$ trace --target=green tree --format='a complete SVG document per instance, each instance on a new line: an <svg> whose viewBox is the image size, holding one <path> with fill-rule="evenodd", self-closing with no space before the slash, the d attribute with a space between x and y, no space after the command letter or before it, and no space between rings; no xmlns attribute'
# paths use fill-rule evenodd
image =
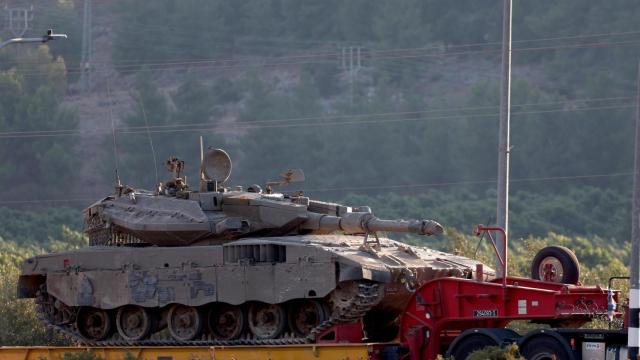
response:
<svg viewBox="0 0 640 360"><path fill-rule="evenodd" d="M16 345L62 345L67 343L62 337L48 330L39 321L32 300L16 299L16 286L18 275L18 270L14 267L10 265L2 265L0 269L0 304L2 304L0 311L0 344L5 346Z"/></svg>
<svg viewBox="0 0 640 360"><path fill-rule="evenodd" d="M377 7L373 20L373 32L379 42L386 47L398 48L417 47L424 46L428 41L430 34L428 30L429 23L423 21L424 12L426 11L425 2L417 0L405 0L398 2L383 2Z"/></svg>
<svg viewBox="0 0 640 360"><path fill-rule="evenodd" d="M60 58L55 58L50 54L47 46L43 45L36 49L29 51L18 62L23 64L38 64L38 76L25 76L23 65L5 70L0 72L0 88L3 93L0 103L0 125L4 131L20 131L74 130L77 124L76 113L60 108L60 102L66 90L66 70L64 61ZM78 161L71 155L74 142L68 137L60 136L26 137L12 136L0 140L0 154L3 158L13 160L0 165L0 181L12 184L10 192L5 192L6 198L10 199L19 194L36 193L43 197L52 196L62 187L70 183L73 177L73 171Z"/></svg>

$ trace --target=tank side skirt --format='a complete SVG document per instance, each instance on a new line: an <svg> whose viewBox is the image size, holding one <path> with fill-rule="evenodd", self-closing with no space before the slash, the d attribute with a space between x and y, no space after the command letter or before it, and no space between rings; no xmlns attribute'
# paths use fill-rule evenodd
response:
<svg viewBox="0 0 640 360"><path fill-rule="evenodd" d="M154 338L137 341L129 341L118 339L111 339L100 341L93 341L85 339L78 331L74 324L53 324L48 321L42 306L38 306L39 318L46 326L76 341L79 345L88 346L187 346L220 346L243 345L279 345L312 343L316 341L316 337L336 324L352 322L360 319L377 304L380 298L380 293L384 290L376 283L358 283L358 291L350 300L348 304L343 304L339 310L333 312L328 320L324 321L315 328L305 337L296 337L290 334L276 339L258 339L248 336L235 340L221 340L209 338L199 340L179 341L169 338Z"/></svg>
<svg viewBox="0 0 640 360"><path fill-rule="evenodd" d="M260 301L268 303L279 303L299 298L308 298L311 290L317 295L310 297L321 298L327 295L336 285L322 280L328 276L333 279L335 267L332 263L300 262L296 263L242 265L232 265L190 268L187 272L178 268L165 268L136 271L122 271L104 270L50 273L45 279L49 293L69 306L91 306L107 309L112 309L129 304L147 307L161 307L174 302L192 306L199 306L215 302L223 302L235 305L248 301ZM274 288L265 288L261 285L267 283L278 284L280 291L276 292ZM96 284L111 284L108 288L95 287Z"/></svg>

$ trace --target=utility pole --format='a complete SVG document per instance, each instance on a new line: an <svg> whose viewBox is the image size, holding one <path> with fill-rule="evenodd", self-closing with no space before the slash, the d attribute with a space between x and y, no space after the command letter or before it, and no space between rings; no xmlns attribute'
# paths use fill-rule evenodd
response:
<svg viewBox="0 0 640 360"><path fill-rule="evenodd" d="M81 65L80 82L83 93L91 89L91 74L92 52L92 11L91 0L84 0L83 30L81 52Z"/></svg>
<svg viewBox="0 0 640 360"><path fill-rule="evenodd" d="M502 63L501 83L501 93L499 135L498 156L497 197L497 226L504 229L506 236L508 236L508 204L509 182L509 163L510 141L510 97L511 75L511 62L512 4L512 0L504 0L503 15ZM504 244L498 243L498 255L503 253ZM503 276L499 266L497 266L497 273L498 277Z"/></svg>
<svg viewBox="0 0 640 360"><path fill-rule="evenodd" d="M634 165L632 220L632 245L630 267L629 321L628 334L628 359L638 359L640 340L640 246L640 61L638 65L637 84L636 106L635 127L635 142Z"/></svg>

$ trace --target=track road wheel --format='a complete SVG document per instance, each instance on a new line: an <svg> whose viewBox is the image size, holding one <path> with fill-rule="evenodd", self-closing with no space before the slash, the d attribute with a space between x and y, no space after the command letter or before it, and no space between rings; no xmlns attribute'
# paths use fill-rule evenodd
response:
<svg viewBox="0 0 640 360"><path fill-rule="evenodd" d="M81 335L87 339L97 341L106 339L112 334L113 326L113 322L111 316L106 310L89 307L82 307L79 312L76 319L76 326Z"/></svg>
<svg viewBox="0 0 640 360"><path fill-rule="evenodd" d="M547 360L572 359L572 358L563 345L556 339L549 336L537 336L523 344L520 349L522 356L528 360Z"/></svg>
<svg viewBox="0 0 640 360"><path fill-rule="evenodd" d="M250 330L257 338L264 339L273 339L278 337L284 330L287 320L286 313L281 305L275 304L254 303L249 307L248 314L248 325Z"/></svg>
<svg viewBox="0 0 640 360"><path fill-rule="evenodd" d="M153 320L148 310L143 307L135 305L127 305L118 309L116 317L116 326L119 334L124 340L131 341L136 341L146 339L152 331L153 327Z"/></svg>
<svg viewBox="0 0 640 360"><path fill-rule="evenodd" d="M309 334L313 328L314 328L324 321L328 319L328 310L324 304L316 300L301 300L293 302L289 307L288 316L288 322L290 329L300 336L305 336Z"/></svg>
<svg viewBox="0 0 640 360"><path fill-rule="evenodd" d="M187 341L195 339L201 334L204 321L202 314L197 308L190 306L179 304L174 304L170 309L167 315L167 326L172 337L179 341Z"/></svg>
<svg viewBox="0 0 640 360"><path fill-rule="evenodd" d="M578 284L580 273L580 268L578 260L574 253L568 248L560 246L550 246L544 248L537 253L532 262L531 275L533 279L551 282L569 284Z"/></svg>
<svg viewBox="0 0 640 360"><path fill-rule="evenodd" d="M208 329L213 334L216 339L227 340L237 339L242 333L245 328L246 318L244 313L241 307L222 303L212 306L208 313L207 320Z"/></svg>
<svg viewBox="0 0 640 360"><path fill-rule="evenodd" d="M450 356L456 360L468 360L471 354L475 351L480 350L488 346L497 346L496 342L488 336L480 334L475 334L467 337L460 343L456 344L455 348L451 349Z"/></svg>

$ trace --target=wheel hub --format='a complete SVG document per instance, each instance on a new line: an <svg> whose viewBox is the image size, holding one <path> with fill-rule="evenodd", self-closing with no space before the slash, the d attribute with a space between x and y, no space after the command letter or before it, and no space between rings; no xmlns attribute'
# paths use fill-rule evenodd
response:
<svg viewBox="0 0 640 360"><path fill-rule="evenodd" d="M188 327L192 324L192 320L190 315L188 314L184 314L178 317L178 325L180 325L182 327Z"/></svg>
<svg viewBox="0 0 640 360"><path fill-rule="evenodd" d="M554 282L563 277L564 272L563 267L561 263L557 258L553 257L544 258L540 264L540 278L546 280L544 281L549 281Z"/></svg>
<svg viewBox="0 0 640 360"><path fill-rule="evenodd" d="M215 337L226 340L230 340L239 337L244 329L245 321L244 313L240 307L224 304L216 304L210 311L208 317L208 322L209 330L213 333Z"/></svg>
<svg viewBox="0 0 640 360"><path fill-rule="evenodd" d="M279 305L275 304L254 304L249 310L249 328L258 338L269 339L278 337L284 329L286 318L283 308Z"/></svg>
<svg viewBox="0 0 640 360"><path fill-rule="evenodd" d="M176 340L183 341L192 340L200 334L202 327L202 319L198 310L194 307L183 305L174 305L169 312L167 320L169 331Z"/></svg>
<svg viewBox="0 0 640 360"><path fill-rule="evenodd" d="M291 306L289 314L289 324L292 330L296 332L297 334L305 336L309 334L313 328L319 325L322 321L326 320L327 316L323 305L319 301L313 300L308 300Z"/></svg>
<svg viewBox="0 0 640 360"><path fill-rule="evenodd" d="M88 318L87 325L94 327L100 327L101 323L101 319L98 315L94 314Z"/></svg>
<svg viewBox="0 0 640 360"><path fill-rule="evenodd" d="M116 318L116 324L120 335L124 339L132 341L141 340L147 337L153 330L152 320L148 312L143 307L131 305L129 305L119 309Z"/></svg>
<svg viewBox="0 0 640 360"><path fill-rule="evenodd" d="M136 314L137 315L132 315L127 318L127 323L128 327L133 328L140 326L141 321L140 316Z"/></svg>
<svg viewBox="0 0 640 360"><path fill-rule="evenodd" d="M93 340L102 340L110 335L111 325L108 314L105 310L92 308L82 308L80 312L76 323L79 331L84 336Z"/></svg>

